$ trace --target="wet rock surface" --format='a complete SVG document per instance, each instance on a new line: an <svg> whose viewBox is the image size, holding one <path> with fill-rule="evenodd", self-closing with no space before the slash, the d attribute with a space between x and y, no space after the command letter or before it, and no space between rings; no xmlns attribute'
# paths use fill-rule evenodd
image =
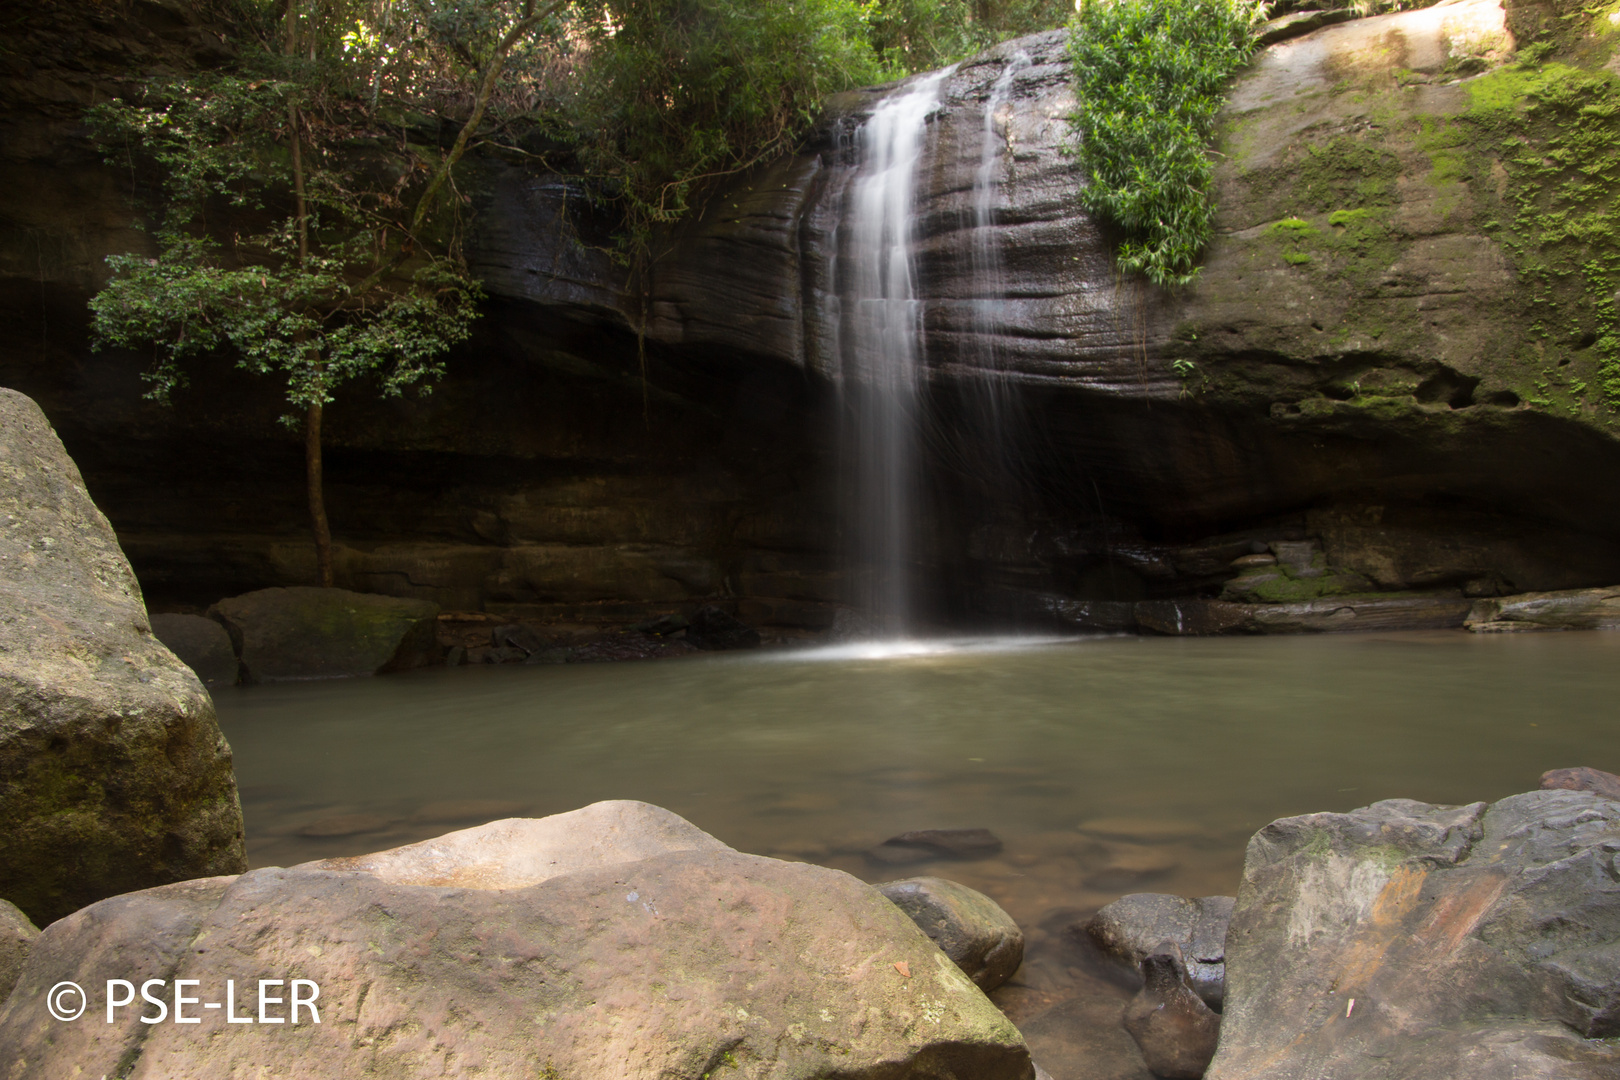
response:
<svg viewBox="0 0 1620 1080"><path fill-rule="evenodd" d="M1206 636L1228 634L1282 634L1451 629L1461 628L1473 609L1472 602L1457 596L1385 596L1348 595L1296 602L1243 603L1197 598L1124 602L1075 600L1053 596L1041 597L1041 605L1058 623L1093 632L1131 631L1171 636Z"/></svg>
<svg viewBox="0 0 1620 1080"><path fill-rule="evenodd" d="M973 1076L993 1080L1031 1080L1034 1069L1019 1033L909 919L875 891L843 873L736 853L669 813L644 804L606 803L557 818L505 823L358 860L262 870L116 897L57 922L41 938L0 1018L0 1076L38 1076L28 1063L48 1058L88 1072L186 1079L295 1068L301 1077L350 1077L380 1066L403 1078L477 1069L502 1076L618 1076L699 1080L725 1065L740 1075ZM197 978L208 988L234 978L240 988L270 970L319 983L322 1024L227 1027L211 1012L198 1029L140 1025L133 1009L112 1024L60 1025L47 1016L39 997L61 978L99 986L108 978Z"/></svg>
<svg viewBox="0 0 1620 1080"><path fill-rule="evenodd" d="M1596 1080L1620 1071L1620 958L1620 885L1606 868L1620 848L1620 805L1587 792L1552 790L1454 808L1393 799L1353 812L1280 819L1252 839L1227 939L1227 992L1219 1051L1207 1074L1213 1080L1394 1080L1411 1076Z"/></svg>
<svg viewBox="0 0 1620 1080"><path fill-rule="evenodd" d="M1170 943L1152 950L1141 962L1145 985L1124 1012L1123 1025L1136 1042L1151 1073L1166 1080L1200 1080L1215 1054L1221 1021L1190 985L1176 946Z"/></svg>
<svg viewBox="0 0 1620 1080"><path fill-rule="evenodd" d="M1555 630L1620 629L1620 587L1529 593L1475 601L1468 614L1466 624L1469 630L1479 633Z"/></svg>
<svg viewBox="0 0 1620 1080"><path fill-rule="evenodd" d="M224 626L238 650L245 682L364 676L409 669L430 660L435 650L437 605L427 601L356 593L348 590L299 586L261 590L221 601L209 611Z"/></svg>
<svg viewBox="0 0 1620 1080"><path fill-rule="evenodd" d="M717 606L709 605L699 609L690 616L685 632L686 640L701 649L708 651L722 651L757 647L761 642L760 634Z"/></svg>
<svg viewBox="0 0 1620 1080"><path fill-rule="evenodd" d="M1080 929L1102 950L1131 970L1138 972L1148 956L1156 954L1166 942L1174 944L1179 952L1177 962L1192 989L1211 1007L1221 1009L1225 988L1225 941L1234 903L1234 897L1205 897L1193 899L1170 895L1141 893L1128 895L1104 907Z"/></svg>
<svg viewBox="0 0 1620 1080"><path fill-rule="evenodd" d="M193 673L153 635L137 582L108 523L86 493L80 474L38 407L21 393L0 389L0 717L0 821L0 893L41 924L111 894L186 878L245 869L241 816L228 746L218 726L210 698Z"/></svg>
<svg viewBox="0 0 1620 1080"><path fill-rule="evenodd" d="M206 686L231 686L239 679L239 662L229 634L219 622L198 615L180 614L157 614L151 616L153 631L160 641L193 670Z"/></svg>
<svg viewBox="0 0 1620 1080"><path fill-rule="evenodd" d="M981 989L988 992L1005 983L1023 962L1024 937L1017 925L1004 910L986 895L953 881L935 877L918 877L884 883L873 886L910 918Z"/></svg>

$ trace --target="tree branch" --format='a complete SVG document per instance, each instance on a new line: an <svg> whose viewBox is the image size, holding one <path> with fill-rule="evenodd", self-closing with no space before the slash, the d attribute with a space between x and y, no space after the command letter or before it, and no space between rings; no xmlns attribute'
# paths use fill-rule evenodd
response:
<svg viewBox="0 0 1620 1080"><path fill-rule="evenodd" d="M411 220L410 232L414 235L420 228L453 167L465 153L469 141L482 119L512 47L529 31L567 6L569 0L554 0L535 12L532 0L525 3L525 15L507 31L499 41L479 84L472 113L462 127L450 151L444 158L419 199Z"/></svg>

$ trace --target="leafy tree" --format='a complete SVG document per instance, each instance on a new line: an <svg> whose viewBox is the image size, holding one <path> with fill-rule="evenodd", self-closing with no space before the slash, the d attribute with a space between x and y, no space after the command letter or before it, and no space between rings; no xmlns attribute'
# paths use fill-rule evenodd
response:
<svg viewBox="0 0 1620 1080"><path fill-rule="evenodd" d="M885 64L898 74L937 68L956 61L1008 38L1062 26L1073 12L1072 0L882 0L873 4L870 19L872 44Z"/></svg>
<svg viewBox="0 0 1620 1080"><path fill-rule="evenodd" d="M93 332L99 344L153 349L148 396L165 403L186 383L188 366L229 354L242 369L282 380L290 425L303 424L311 521L322 585L333 584L330 531L324 501L321 433L324 410L342 383L370 377L385 396L416 387L423 394L442 373L445 351L468 336L480 290L460 259L454 233L453 167L469 147L515 50L566 5L528 0L419 0L383 31L418 40L415 50L392 44L362 16L393 11L391 1L287 0L279 50L250 57L250 72L149 82L141 96L96 107L89 117L102 144L115 153L144 159L162 178L155 209L159 255L110 257L111 281L91 302ZM407 144L394 154L366 154L374 126L354 86L367 86L373 114L386 82L398 103L433 77L468 87L467 115L450 147L431 153Z"/></svg>
<svg viewBox="0 0 1620 1080"><path fill-rule="evenodd" d="M625 214L627 249L645 249L655 228L679 220L713 184L791 149L815 119L827 95L881 79L884 73L867 41L869 7L854 0L586 0L576 5L577 26L588 44L588 66L565 110L584 174L600 183Z"/></svg>

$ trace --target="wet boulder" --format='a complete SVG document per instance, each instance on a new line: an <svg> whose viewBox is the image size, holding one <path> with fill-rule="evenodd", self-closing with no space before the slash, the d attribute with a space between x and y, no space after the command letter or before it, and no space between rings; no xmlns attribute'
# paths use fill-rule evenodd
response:
<svg viewBox="0 0 1620 1080"><path fill-rule="evenodd" d="M220 732L211 700L195 675L153 635L138 584L104 515L94 506L75 466L37 405L22 394L0 389L0 718L0 892L41 925L106 896L183 879L245 869L241 816L228 746Z"/></svg>
<svg viewBox="0 0 1620 1080"><path fill-rule="evenodd" d="M219 622L201 616L184 614L159 614L151 616L152 630L161 642L197 674L198 678L207 686L227 686L236 684L239 674L239 664L229 635Z"/></svg>
<svg viewBox="0 0 1620 1080"><path fill-rule="evenodd" d="M209 611L227 630L241 659L243 682L365 676L406 669L425 663L435 651L437 605L429 601L359 593L340 588L297 587L265 589L220 601Z"/></svg>
<svg viewBox="0 0 1620 1080"><path fill-rule="evenodd" d="M637 802L609 802L540 820L510 819L374 855L192 882L109 899L48 927L31 954L18 988L0 1011L0 1078L18 1080L43 1060L97 1075L161 1076L173 1080L276 1074L319 1080L377 1074L400 1078L457 1075L698 1079L709 1077L974 1077L978 1080L1031 1080L1035 1072L1020 1034L910 920L872 888L839 871L738 853L671 813ZM257 979L282 979L267 1015L290 1021L295 978L304 1001L318 985L320 1022L228 1025L220 1009L187 1006L200 1025L140 1024L136 1008L121 1009L111 1023L59 1024L46 1015L41 996L62 979L100 988L108 978L199 980L190 994L219 1003L234 979L238 1016L258 1016Z"/></svg>
<svg viewBox="0 0 1620 1080"><path fill-rule="evenodd" d="M1620 849L1620 805L1587 792L1546 790L1457 807L1393 799L1347 813L1323 813L1275 821L1252 838L1227 940L1227 991L1219 1050L1207 1074L1210 1080L1392 1080L1400 1078L1597 1080L1620 1074L1620 900L1613 860Z"/></svg>
<svg viewBox="0 0 1620 1080"><path fill-rule="evenodd" d="M1151 1073L1165 1080L1198 1080L1203 1077L1217 1047L1221 1020L1191 987L1178 947L1167 941L1144 956L1141 967L1145 985L1127 1007L1122 1024L1136 1042Z"/></svg>
<svg viewBox="0 0 1620 1080"><path fill-rule="evenodd" d="M27 956L40 931L19 908L6 901L0 899L0 1002L5 1001L18 979Z"/></svg>
<svg viewBox="0 0 1620 1080"><path fill-rule="evenodd" d="M1211 1008L1222 1008L1225 985L1225 942L1234 902L1232 897L1215 896L1192 899L1166 894L1139 893L1126 896L1105 906L1081 928L1103 952L1134 971L1141 971L1144 960L1167 942L1176 945L1189 985Z"/></svg>
<svg viewBox="0 0 1620 1080"><path fill-rule="evenodd" d="M881 884L874 887L905 913L974 983L987 992L1001 985L1016 972L1023 960L1024 936L1014 920L990 897L959 883L936 877L915 877Z"/></svg>

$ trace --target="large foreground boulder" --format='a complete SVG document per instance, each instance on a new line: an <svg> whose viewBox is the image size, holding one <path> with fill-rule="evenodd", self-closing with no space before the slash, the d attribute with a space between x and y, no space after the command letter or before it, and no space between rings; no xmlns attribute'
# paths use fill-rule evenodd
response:
<svg viewBox="0 0 1620 1080"><path fill-rule="evenodd" d="M588 1080L700 1080L707 1077L1031 1080L1035 1073L1019 1033L909 919L873 889L838 871L740 854L666 811L639 802L609 802L539 821L502 821L377 855L186 883L106 900L46 929L0 1017L0 1078L94 1076L204 1080L233 1076L537 1077ZM119 1009L109 1025L100 991L108 979L155 979L172 1006L177 979L204 1002L221 1002L234 984L238 1017L258 1016L259 979L281 979L268 1015L291 1020L292 979L318 985L319 1024L302 1006L298 1023L229 1025L218 1008L187 1006L200 1025L141 1024L135 1008ZM92 1015L68 1025L49 1018L43 997L64 979L92 989Z"/></svg>
<svg viewBox="0 0 1620 1080"><path fill-rule="evenodd" d="M440 608L430 601L359 593L343 589L302 587L264 589L217 602L209 613L226 627L241 659L243 682L328 678L372 675L413 667L425 662L435 647L435 620Z"/></svg>
<svg viewBox="0 0 1620 1080"><path fill-rule="evenodd" d="M153 636L137 583L110 526L91 500L78 472L38 406L21 394L0 388L0 825L0 892L41 925L109 895L194 877L238 872L245 868L241 815L228 746L219 730L211 701L194 674Z"/></svg>
<svg viewBox="0 0 1620 1080"><path fill-rule="evenodd" d="M1226 944L1227 992L1219 1049L1207 1075L1212 1080L1593 1080L1620 1075L1620 914L1615 858L1620 848L1620 804L1584 791L1544 790L1456 808L1394 799L1348 813L1323 813L1275 821L1252 838Z"/></svg>

